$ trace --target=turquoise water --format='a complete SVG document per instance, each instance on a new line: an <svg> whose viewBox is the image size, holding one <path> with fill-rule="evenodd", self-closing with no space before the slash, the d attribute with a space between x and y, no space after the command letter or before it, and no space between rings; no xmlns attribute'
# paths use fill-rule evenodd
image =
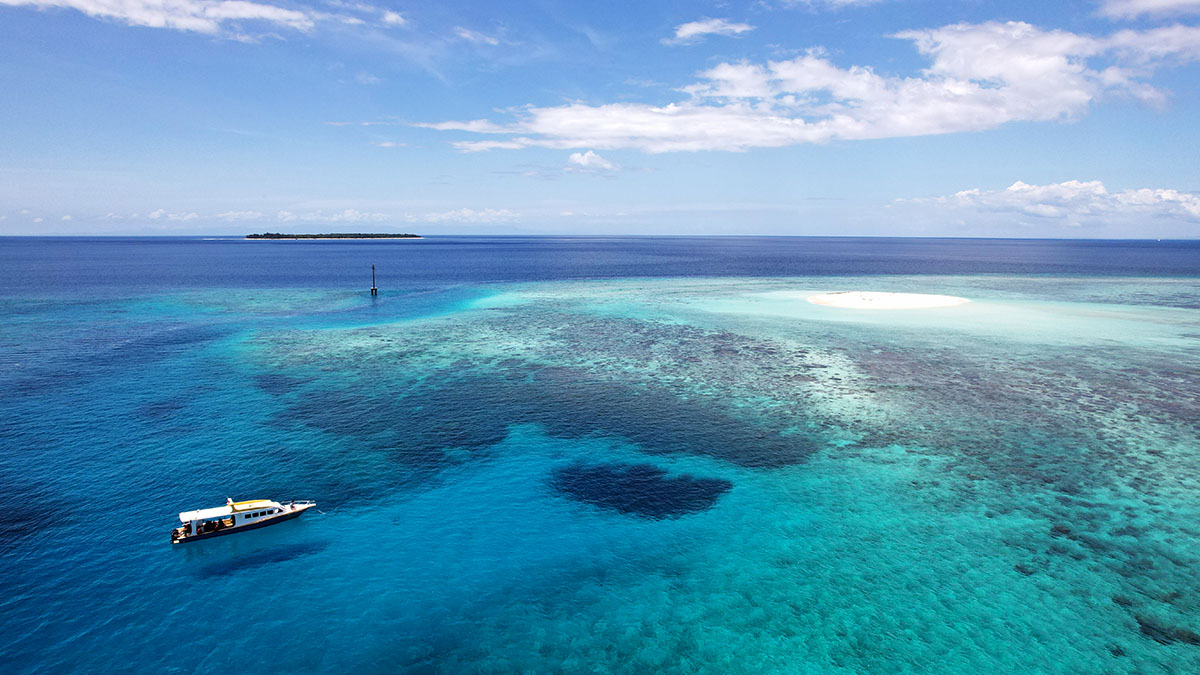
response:
<svg viewBox="0 0 1200 675"><path fill-rule="evenodd" d="M649 276L500 282L436 280L371 296L337 285L148 287L71 297L40 291L7 292L0 346L0 507L0 663L9 671L394 672L1182 672L1199 670L1200 458L1200 278L1192 277L992 275ZM321 513L242 535L173 547L167 541L177 511L219 505L226 497L318 500ZM972 299L959 307L872 313L811 305L806 294L849 289L951 294Z"/></svg>

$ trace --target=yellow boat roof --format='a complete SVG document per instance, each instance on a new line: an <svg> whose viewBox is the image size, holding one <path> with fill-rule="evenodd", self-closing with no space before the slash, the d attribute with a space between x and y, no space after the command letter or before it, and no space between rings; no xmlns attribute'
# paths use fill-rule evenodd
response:
<svg viewBox="0 0 1200 675"><path fill-rule="evenodd" d="M234 511L239 511L267 507L275 504L270 500L248 500L246 501L234 502L230 505Z"/></svg>
<svg viewBox="0 0 1200 675"><path fill-rule="evenodd" d="M184 523L192 521L227 517L236 513L262 508L269 508L278 505L270 500L246 500L248 501L235 502L218 507L179 513L179 520Z"/></svg>

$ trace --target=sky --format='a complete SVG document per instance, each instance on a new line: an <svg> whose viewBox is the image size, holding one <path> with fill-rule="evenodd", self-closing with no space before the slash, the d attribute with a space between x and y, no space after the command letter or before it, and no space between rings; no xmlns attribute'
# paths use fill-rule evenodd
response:
<svg viewBox="0 0 1200 675"><path fill-rule="evenodd" d="M177 235L263 232L414 232L422 234L658 234L1198 238L1200 230L1200 0L759 0L752 2L425 2L334 0L0 0L0 235Z"/></svg>

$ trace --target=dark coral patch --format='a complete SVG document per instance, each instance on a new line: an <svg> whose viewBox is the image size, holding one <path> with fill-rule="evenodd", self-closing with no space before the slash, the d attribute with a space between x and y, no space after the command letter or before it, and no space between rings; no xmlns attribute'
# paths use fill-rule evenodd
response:
<svg viewBox="0 0 1200 675"><path fill-rule="evenodd" d="M1161 644L1184 643L1192 645L1200 645L1200 634L1186 628L1169 625L1149 616L1137 615L1136 619L1141 633Z"/></svg>
<svg viewBox="0 0 1200 675"><path fill-rule="evenodd" d="M139 327L132 329L111 347L82 350L72 358L85 362L89 366L114 366L121 367L129 363L144 363L168 357L181 351L185 351L228 336L232 330L223 327L210 325L169 325L162 327Z"/></svg>
<svg viewBox="0 0 1200 675"><path fill-rule="evenodd" d="M732 483L722 479L696 477L688 475L668 476L666 471L649 464L606 464L602 465L578 465L561 468L555 472L552 482L554 488L573 499L624 513L652 519L671 518L707 510L726 492L732 488Z"/></svg>
<svg viewBox="0 0 1200 675"><path fill-rule="evenodd" d="M403 449L401 459L411 458L416 463L438 462L443 450L451 448L476 452L501 441L512 424L529 423L540 425L549 435L559 438L578 438L594 435L620 436L637 444L645 452L655 454L701 454L755 468L773 468L801 463L821 446L816 435L784 433L784 429L743 410L736 414L708 400L685 398L662 388L607 381L575 368L545 368L509 371L502 377L436 377L436 388L419 388L399 396L370 396L354 391L311 391L274 421L281 425L300 423L333 433L392 444Z"/></svg>
<svg viewBox="0 0 1200 675"><path fill-rule="evenodd" d="M184 403L177 400L166 400L146 404L139 407L139 414L144 418L148 420L156 420L167 419L172 417L184 408Z"/></svg>
<svg viewBox="0 0 1200 675"><path fill-rule="evenodd" d="M0 554L6 554L20 543L33 536L47 529L67 522L71 515L58 512L54 506L55 500L45 492L32 486L17 485L0 479ZM56 517L52 519L44 517L48 512L56 512Z"/></svg>
<svg viewBox="0 0 1200 675"><path fill-rule="evenodd" d="M262 390L272 395L278 396L288 394L298 387L308 383L311 379L297 377L275 373L266 373L255 376L255 384Z"/></svg>
<svg viewBox="0 0 1200 675"><path fill-rule="evenodd" d="M819 440L806 434L784 434L782 428L743 410L734 413L711 400L682 397L664 388L621 384L590 377L578 370L546 368L536 372L523 400L539 404L525 413L554 436L572 438L597 432L620 436L632 440L648 452L657 454L682 453L707 455L745 466L760 468L776 468L802 463L821 446Z"/></svg>

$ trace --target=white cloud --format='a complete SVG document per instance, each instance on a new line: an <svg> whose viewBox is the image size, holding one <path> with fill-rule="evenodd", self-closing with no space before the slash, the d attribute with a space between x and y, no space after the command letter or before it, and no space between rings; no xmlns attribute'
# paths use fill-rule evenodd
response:
<svg viewBox="0 0 1200 675"><path fill-rule="evenodd" d="M388 26L398 27L406 25L407 21L403 15L397 12L388 10L384 12L381 19L384 24Z"/></svg>
<svg viewBox="0 0 1200 675"><path fill-rule="evenodd" d="M315 220L326 220L329 222L374 222L385 221L391 219L390 215L382 213L361 212L355 209L347 209L342 211L329 214L323 218L324 214L315 214L308 219Z"/></svg>
<svg viewBox="0 0 1200 675"><path fill-rule="evenodd" d="M578 152L572 153L568 158L568 170L599 172L608 172L615 171L618 167L612 162L590 150L582 153Z"/></svg>
<svg viewBox="0 0 1200 675"><path fill-rule="evenodd" d="M73 219L71 215L65 215L61 217L61 220L65 222L67 221L71 221Z"/></svg>
<svg viewBox="0 0 1200 675"><path fill-rule="evenodd" d="M1104 47L1115 52L1127 65L1143 69L1159 61L1173 60L1179 62L1186 62L1200 59L1200 27L1177 24L1144 31L1123 30L1114 34L1104 41Z"/></svg>
<svg viewBox="0 0 1200 675"><path fill-rule="evenodd" d="M377 76L367 72L359 72L354 79L358 84L369 85L380 84L383 80Z"/></svg>
<svg viewBox="0 0 1200 675"><path fill-rule="evenodd" d="M147 214L147 218L153 220L158 220L165 219L169 221L190 221L199 218L198 213L190 212L170 213L161 208Z"/></svg>
<svg viewBox="0 0 1200 675"><path fill-rule="evenodd" d="M1196 13L1200 12L1200 0L1100 0L1100 14L1112 18L1134 18L1144 15L1174 15Z"/></svg>
<svg viewBox="0 0 1200 675"><path fill-rule="evenodd" d="M43 222L44 219L41 217L37 217L33 219L34 224L35 223L39 223Z"/></svg>
<svg viewBox="0 0 1200 675"><path fill-rule="evenodd" d="M407 144L399 142L393 141L383 140L385 141L372 141L372 145L382 148L390 148L407 147Z"/></svg>
<svg viewBox="0 0 1200 675"><path fill-rule="evenodd" d="M228 222L260 220L265 216L262 212L252 210L240 211L234 211L230 210L216 215L216 218Z"/></svg>
<svg viewBox="0 0 1200 675"><path fill-rule="evenodd" d="M503 136L499 139L459 141L453 145L465 151L531 147L616 149L635 148L650 152L726 150L986 130L1014 121L1072 120L1086 113L1094 102L1107 95L1125 96L1160 104L1166 96L1146 81L1158 65L1200 59L1200 27L1177 25L1145 31L1124 30L1107 37L1094 37L1057 30L1045 31L1021 22L989 22L898 33L896 38L912 41L918 52L929 59L928 67L913 77L879 75L869 66L838 67L820 48L789 60L755 63L722 63L700 74L700 81L683 89L687 99L661 106L638 103L589 104L578 102L552 107L519 108L516 121L506 124L480 120L419 124L427 128Z"/></svg>
<svg viewBox="0 0 1200 675"><path fill-rule="evenodd" d="M491 223L512 221L520 216L516 213L505 209L489 209L476 210L468 208L462 208L455 210L440 212L432 212L417 216L409 216L405 219L411 222L428 222L435 223L450 222L473 223Z"/></svg>
<svg viewBox="0 0 1200 675"><path fill-rule="evenodd" d="M399 122L393 121L327 121L323 123L326 125L338 127L351 126L395 126L399 125Z"/></svg>
<svg viewBox="0 0 1200 675"><path fill-rule="evenodd" d="M1014 213L1041 219L1053 219L1071 225L1143 220L1153 218L1200 222L1200 193L1181 192L1173 189L1131 189L1118 192L1109 192L1102 182L1072 180L1056 184L1032 185L1019 181L1004 190L964 190L951 196L928 199L902 200L911 203L936 205L945 208Z"/></svg>
<svg viewBox="0 0 1200 675"><path fill-rule="evenodd" d="M327 212L323 211L315 211L303 213L297 213L286 210L279 211L276 215L276 219L282 222L289 222L300 221L316 223L382 222L393 220L391 215L383 213L364 212L356 209L347 209L340 211Z"/></svg>
<svg viewBox="0 0 1200 675"><path fill-rule="evenodd" d="M225 24L246 21L260 21L295 30L308 31L314 26L313 17L301 11L245 0L0 0L0 5L21 6L32 6L40 9L57 8L75 9L90 16L117 20L130 25L163 28L211 34L219 33Z"/></svg>
<svg viewBox="0 0 1200 675"><path fill-rule="evenodd" d="M753 30L753 26L743 23L733 23L726 19L703 19L698 21L685 23L676 27L674 36L670 38L664 38L661 43L669 45L676 45L691 44L699 41L709 35L716 35L735 36Z"/></svg>
<svg viewBox="0 0 1200 675"><path fill-rule="evenodd" d="M478 44L485 44L495 46L500 44L500 40L495 37L486 35L482 33L459 26L454 28L455 34L460 38Z"/></svg>

